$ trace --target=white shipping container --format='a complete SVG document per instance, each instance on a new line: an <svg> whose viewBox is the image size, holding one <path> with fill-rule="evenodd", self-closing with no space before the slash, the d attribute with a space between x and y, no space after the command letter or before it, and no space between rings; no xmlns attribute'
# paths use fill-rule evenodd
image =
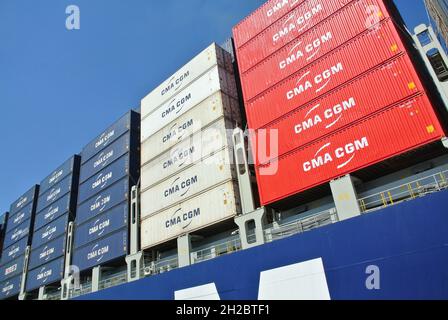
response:
<svg viewBox="0 0 448 320"><path fill-rule="evenodd" d="M186 233L190 233L211 225L227 220L241 213L239 195L237 188L233 182L228 182L212 189L178 205L169 209L163 211L142 221L141 228L141 243L143 249L147 249L159 244L166 242Z"/></svg>
<svg viewBox="0 0 448 320"><path fill-rule="evenodd" d="M231 162L231 151L227 148L218 152L212 156L202 160L191 167L166 180L152 187L142 191L141 196L141 215L142 219L155 214L179 203L187 200L215 186L236 178L235 167Z"/></svg>
<svg viewBox="0 0 448 320"><path fill-rule="evenodd" d="M142 142L175 120L189 111L212 95L220 90L232 97L237 98L237 92L235 79L233 75L223 69L216 66L186 88L178 93L175 97L159 107L142 120L141 133L141 140Z"/></svg>
<svg viewBox="0 0 448 320"><path fill-rule="evenodd" d="M180 171L184 170L215 152L221 150L225 147L232 148L232 135L235 125L229 120L222 118L209 126L186 139L158 157L143 166L141 172L141 190L145 190L150 187L174 175Z"/></svg>
<svg viewBox="0 0 448 320"><path fill-rule="evenodd" d="M223 49L213 43L174 74L156 88L141 101L141 117L143 118L155 110L155 109L169 100L195 80L214 66L218 65L230 72L233 73L233 68L231 55Z"/></svg>
<svg viewBox="0 0 448 320"><path fill-rule="evenodd" d="M165 152L183 140L189 137L203 128L220 118L225 117L231 121L237 126L241 126L241 115L238 101L219 91L196 106L194 108L172 122L147 139L142 144L141 157L141 163L144 164L152 160L157 156Z"/></svg>

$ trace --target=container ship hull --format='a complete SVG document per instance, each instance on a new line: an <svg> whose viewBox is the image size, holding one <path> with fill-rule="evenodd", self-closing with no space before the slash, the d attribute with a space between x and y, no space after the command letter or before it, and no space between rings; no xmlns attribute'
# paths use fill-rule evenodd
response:
<svg viewBox="0 0 448 320"><path fill-rule="evenodd" d="M334 300L423 299L448 299L448 235L445 230L448 225L446 210L448 203L448 191L444 191L348 220L236 253L123 285L77 298L84 300L162 300L185 299L253 300L276 299L330 299Z"/></svg>

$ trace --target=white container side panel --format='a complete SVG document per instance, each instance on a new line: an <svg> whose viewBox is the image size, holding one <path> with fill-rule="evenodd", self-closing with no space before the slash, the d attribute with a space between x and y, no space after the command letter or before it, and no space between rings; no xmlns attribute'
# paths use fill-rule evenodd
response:
<svg viewBox="0 0 448 320"><path fill-rule="evenodd" d="M142 191L141 196L141 215L142 219L148 217L197 195L215 186L236 178L235 167L232 163L234 158L231 158L232 152L226 148L203 160L154 186Z"/></svg>
<svg viewBox="0 0 448 320"><path fill-rule="evenodd" d="M145 190L150 187L174 175L180 171L186 169L192 165L210 156L214 153L225 148L233 150L232 137L233 130L235 126L231 121L222 118L214 123L179 143L163 154L143 166L141 172L141 190Z"/></svg>
<svg viewBox="0 0 448 320"><path fill-rule="evenodd" d="M232 97L237 98L236 82L234 76L223 69L216 66L190 85L186 89L181 91L173 98L156 109L142 120L141 135L141 141L144 141L175 120L189 111L215 93L221 90Z"/></svg>
<svg viewBox="0 0 448 320"><path fill-rule="evenodd" d="M171 123L144 141L143 140L141 151L141 160L142 166L174 146L195 133L208 126L219 118L224 117L235 123L235 126L241 126L241 114L238 101L221 92L217 92Z"/></svg>
<svg viewBox="0 0 448 320"><path fill-rule="evenodd" d="M227 70L233 73L232 59L230 54L214 43L207 48L189 62L161 84L144 98L141 100L141 115L143 119L146 116L173 97L179 92L185 88L203 74L214 66L218 65Z"/></svg>
<svg viewBox="0 0 448 320"><path fill-rule="evenodd" d="M141 228L141 242L143 250L171 240L183 234L193 232L228 219L232 218L241 213L238 189L233 182L223 184L169 209L163 211L142 221Z"/></svg>

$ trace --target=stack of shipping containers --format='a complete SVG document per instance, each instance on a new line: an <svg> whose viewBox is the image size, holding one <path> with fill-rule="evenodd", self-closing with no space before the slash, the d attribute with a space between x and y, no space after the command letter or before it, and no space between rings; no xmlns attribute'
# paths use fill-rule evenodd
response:
<svg viewBox="0 0 448 320"><path fill-rule="evenodd" d="M35 215L37 204L37 199L39 191L39 185L33 187L13 203L10 208L10 213L8 217L5 237L4 241L0 266L0 299L10 298L16 296L20 293L21 284L27 246L31 244Z"/></svg>
<svg viewBox="0 0 448 320"><path fill-rule="evenodd" d="M231 55L213 43L142 100L142 126L141 139L142 143L141 212L142 222L141 226L142 248L147 249L176 238L183 234L192 232L234 217L240 211L238 190L235 184L235 176L231 140L233 128L241 123L234 72Z"/></svg>
<svg viewBox="0 0 448 320"><path fill-rule="evenodd" d="M443 131L391 15L383 0L349 0L339 1L317 0L298 0L294 1L269 1L234 28L235 43L249 128L258 133L267 130L267 152L256 152L264 148L262 141L252 140L258 183L262 204L269 204L408 151L441 139L444 135ZM275 169L276 174L263 174L264 169ZM274 146L278 133L278 153ZM268 154L261 157L256 154Z"/></svg>
<svg viewBox="0 0 448 320"><path fill-rule="evenodd" d="M0 218L0 261L1 261L3 246L3 244L5 233L6 224L7 218L9 214L10 213L6 212Z"/></svg>
<svg viewBox="0 0 448 320"><path fill-rule="evenodd" d="M28 268L26 287L26 292L31 292L43 286L48 286L55 283L58 287L62 278L63 278L68 226L69 222L73 221L76 213L76 204L78 189L79 177L80 157L76 155L68 160L41 182L34 226L33 238Z"/></svg>
<svg viewBox="0 0 448 320"><path fill-rule="evenodd" d="M103 265L117 261L126 256L128 252L128 224L130 205L130 192L132 187L138 183L139 177L140 162L139 157L140 115L134 111L130 111L124 116L84 148L81 154L81 164L77 213L75 223L75 231L73 249L73 265L78 267L81 272L89 270L96 266Z"/></svg>

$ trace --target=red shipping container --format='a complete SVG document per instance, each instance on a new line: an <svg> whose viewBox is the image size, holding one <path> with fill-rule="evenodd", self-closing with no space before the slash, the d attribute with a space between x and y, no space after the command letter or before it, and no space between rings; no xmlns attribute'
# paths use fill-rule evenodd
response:
<svg viewBox="0 0 448 320"><path fill-rule="evenodd" d="M234 32L235 36L234 39L236 47L238 48L260 33L278 20L292 10L304 2L306 0L271 0L264 4L234 27Z"/></svg>
<svg viewBox="0 0 448 320"><path fill-rule="evenodd" d="M370 22L370 13L365 9L369 6L380 6L383 0L356 0L317 25L316 27L308 31L266 59L247 71L241 76L244 96L244 100L251 100L257 95L312 63L369 28L373 28L384 19L379 18L373 26Z"/></svg>
<svg viewBox="0 0 448 320"><path fill-rule="evenodd" d="M325 183L337 178L414 149L421 146L443 138L444 134L439 122L426 95L408 101L408 102L386 110L316 142L287 155L272 163L270 167L257 167L257 178L262 204L266 205L286 198L300 192ZM277 165L277 173L271 175L265 173L272 173Z"/></svg>
<svg viewBox="0 0 448 320"><path fill-rule="evenodd" d="M406 51L393 24L392 20L388 20L378 28L369 30L314 63L307 68L288 78L245 104L250 129L258 129L299 107L371 69L382 64L398 54L402 54Z"/></svg>
<svg viewBox="0 0 448 320"><path fill-rule="evenodd" d="M306 1L291 12L241 47L237 49L237 54L240 73L244 73L250 68L267 58L275 52L312 28L322 21L342 8L353 0L339 0L335 1L323 0L311 0Z"/></svg>
<svg viewBox="0 0 448 320"><path fill-rule="evenodd" d="M359 120L383 109L408 99L413 95L425 92L408 55L403 55L382 66L372 70L337 89L323 96L316 101L306 105L281 118L267 127L267 142L271 142L270 130L277 130L278 136L278 156L283 155ZM265 159L259 159L253 155L257 165L268 163L276 157L268 152L269 156ZM268 143L267 150L272 148ZM255 141L251 141L253 146Z"/></svg>

